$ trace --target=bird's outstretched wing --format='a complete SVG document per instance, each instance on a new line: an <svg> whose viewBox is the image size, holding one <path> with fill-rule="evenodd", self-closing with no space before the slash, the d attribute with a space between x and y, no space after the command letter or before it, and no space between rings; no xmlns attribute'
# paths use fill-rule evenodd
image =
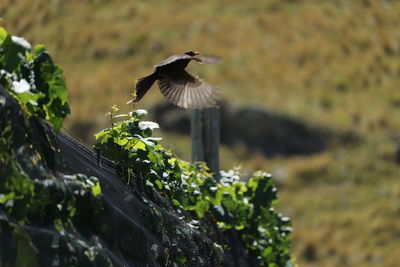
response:
<svg viewBox="0 0 400 267"><path fill-rule="evenodd" d="M191 59L192 57L188 55L183 54L181 55L173 55L164 60L162 60L159 64L155 65L155 67L159 67L164 66L170 64L179 60L187 59Z"/></svg>
<svg viewBox="0 0 400 267"><path fill-rule="evenodd" d="M222 58L218 56L208 55L203 55L199 56L195 56L191 58L201 64L215 64L221 61L222 59Z"/></svg>
<svg viewBox="0 0 400 267"><path fill-rule="evenodd" d="M197 77L195 77L185 71L183 71L178 77L170 78L165 78L159 79L158 84L161 91L166 98L172 103L180 107L188 109L198 109L203 108L210 107L215 105L218 99L218 92L217 88L208 84L202 80Z"/></svg>

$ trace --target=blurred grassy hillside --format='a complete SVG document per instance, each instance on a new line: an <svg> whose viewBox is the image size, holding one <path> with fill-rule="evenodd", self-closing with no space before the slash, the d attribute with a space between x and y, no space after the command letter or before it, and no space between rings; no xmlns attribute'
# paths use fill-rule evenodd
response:
<svg viewBox="0 0 400 267"><path fill-rule="evenodd" d="M72 113L65 126L81 137L86 130L92 133L109 125L104 115L112 104L117 104L129 108L125 103L129 98L136 79L149 73L154 65L171 54L195 50L222 56L225 60L217 66L190 66L194 72L211 83L222 85L222 98L234 104L263 107L317 124L340 130L352 130L364 139L359 146L345 148L334 144L324 153L306 157L278 157L267 159L257 154L249 154L241 147L223 147L223 165L226 169L234 162L240 162L246 170L260 168L272 172L280 186L279 209L294 220L293 249L300 266L397 266L400 259L397 249L400 236L400 196L399 171L400 165L396 165L395 154L400 145L396 141L400 134L400 1L380 0L337 0L325 1L305 0L227 1L197 1L53 0L1 0L0 5L0 24L12 34L22 36L32 43L43 43L64 69L69 89L69 97ZM164 142L187 158L189 139L163 134ZM153 89L138 107L147 109L160 101L165 101L158 90Z"/></svg>

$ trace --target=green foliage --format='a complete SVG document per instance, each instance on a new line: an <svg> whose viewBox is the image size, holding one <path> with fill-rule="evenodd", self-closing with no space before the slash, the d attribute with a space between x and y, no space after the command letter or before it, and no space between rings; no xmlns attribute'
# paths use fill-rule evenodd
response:
<svg viewBox="0 0 400 267"><path fill-rule="evenodd" d="M251 255L258 260L259 266L282 266L291 264L289 251L290 247L289 235L291 231L289 219L275 212L271 204L277 199L276 190L270 175L262 172L257 172L245 183L240 181L239 170L235 169L227 172L221 172L221 177L218 181L212 177L204 163L190 164L175 157L158 144L159 138L152 137L152 130L159 127L156 123L140 120L147 113L143 110L137 110L128 114L114 115L118 109L115 105L108 114L111 118L111 127L100 132L94 136L99 140L94 149L100 150L103 155L111 159L124 169L126 183L132 183L131 174L133 173L146 179L146 185L156 190L169 199L177 211L181 209L195 213L192 218L185 218L193 225L203 231L207 231L205 226L210 219L222 230L235 229ZM118 123L117 118L126 118Z"/></svg>
<svg viewBox="0 0 400 267"><path fill-rule="evenodd" d="M61 68L54 63L50 55L42 45L37 45L31 53L31 46L25 39L8 34L5 29L0 27L0 84L14 96L19 102L27 113L31 115L36 115L49 121L57 132L61 127L64 119L70 112L67 100L67 90L66 85Z"/></svg>
<svg viewBox="0 0 400 267"><path fill-rule="evenodd" d="M101 247L97 242L89 242L81 236L75 226L82 220L90 223L90 218L95 218L102 208L99 201L101 190L98 179L94 177L88 177L82 174L67 175L59 174L55 175L49 168L48 163L49 159L43 153L40 143L36 141L37 137L33 131L31 123L26 117L18 116L19 110L14 109L4 101L0 103L0 112L2 116L0 123L0 232L4 238L9 232L12 238L10 242L4 249L8 246L17 248L16 266L38 266L37 259L39 252L31 242L31 235L24 231L24 226L35 225L46 225L55 230L51 251L59 262L53 265L68 266L75 266L80 263L93 261L95 255L107 261L108 260ZM81 251L83 256L79 260L69 255ZM50 157L54 155L46 155Z"/></svg>
<svg viewBox="0 0 400 267"><path fill-rule="evenodd" d="M9 234L11 238L3 250L6 251L8 246L16 248L16 261L9 266L39 266L38 259L39 251L31 242L31 233L26 232L24 227L31 225L45 225L55 230L52 248L45 253L53 253L57 261L52 263L56 266L75 266L80 263L93 261L95 255L103 258L107 264L107 258L97 242L89 242L81 236L75 226L80 221L89 218L102 210L98 200L101 190L98 179L94 177L88 177L82 174L67 175L52 173L48 163L54 159L52 154L46 155L38 139L51 140L45 133L39 137L31 120L30 116L39 116L50 121L55 130L59 130L65 116L70 112L66 100L67 93L61 68L53 64L51 57L42 46L36 46L34 53L30 53L30 46L24 39L10 35L0 26L0 85L12 94L29 116L22 115L19 110L5 96L3 90L0 99L0 232L3 239ZM71 250L82 251L82 257L78 259L70 256ZM2 262L7 266L7 262Z"/></svg>

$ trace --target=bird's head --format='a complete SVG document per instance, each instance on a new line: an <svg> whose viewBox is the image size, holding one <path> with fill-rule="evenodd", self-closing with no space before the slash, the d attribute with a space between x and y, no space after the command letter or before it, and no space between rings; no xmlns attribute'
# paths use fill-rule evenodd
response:
<svg viewBox="0 0 400 267"><path fill-rule="evenodd" d="M191 57L201 54L199 52L189 51L184 53L184 54L191 56L193 56Z"/></svg>

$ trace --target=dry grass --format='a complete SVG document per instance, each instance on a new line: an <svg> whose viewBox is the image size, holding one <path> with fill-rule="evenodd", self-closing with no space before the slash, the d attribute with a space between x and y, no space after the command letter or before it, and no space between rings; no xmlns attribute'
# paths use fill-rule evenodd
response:
<svg viewBox="0 0 400 267"><path fill-rule="evenodd" d="M274 173L281 190L280 210L294 219L294 252L301 266L395 266L400 259L395 247L400 234L399 215L400 186L397 180L399 167L394 162L395 143L392 138L400 133L400 95L398 89L400 76L400 2L387 0L323 1L304 0L298 1L271 0L267 1L199 1L190 3L179 0L170 1L42 0L2 0L0 4L0 24L13 34L23 36L33 43L44 43L52 53L57 62L64 68L69 88L72 114L66 124L68 128L79 122L93 122L95 131L108 125L108 120L103 116L113 104L124 105L130 95L135 79L151 71L152 66L171 53L179 53L190 49L221 55L226 59L219 66L208 68L192 66L198 74L212 83L223 85L223 98L238 105L257 105L338 129L350 129L363 136L364 141L359 147L345 148L335 145L325 153L309 157L264 159L260 154L250 155L240 146L222 149L223 168L229 167L234 162L241 163L246 171L261 167ZM160 133L164 138L164 143L171 145L176 152L188 158L188 139ZM159 101L164 101L157 90L153 90L139 106L146 109Z"/></svg>

